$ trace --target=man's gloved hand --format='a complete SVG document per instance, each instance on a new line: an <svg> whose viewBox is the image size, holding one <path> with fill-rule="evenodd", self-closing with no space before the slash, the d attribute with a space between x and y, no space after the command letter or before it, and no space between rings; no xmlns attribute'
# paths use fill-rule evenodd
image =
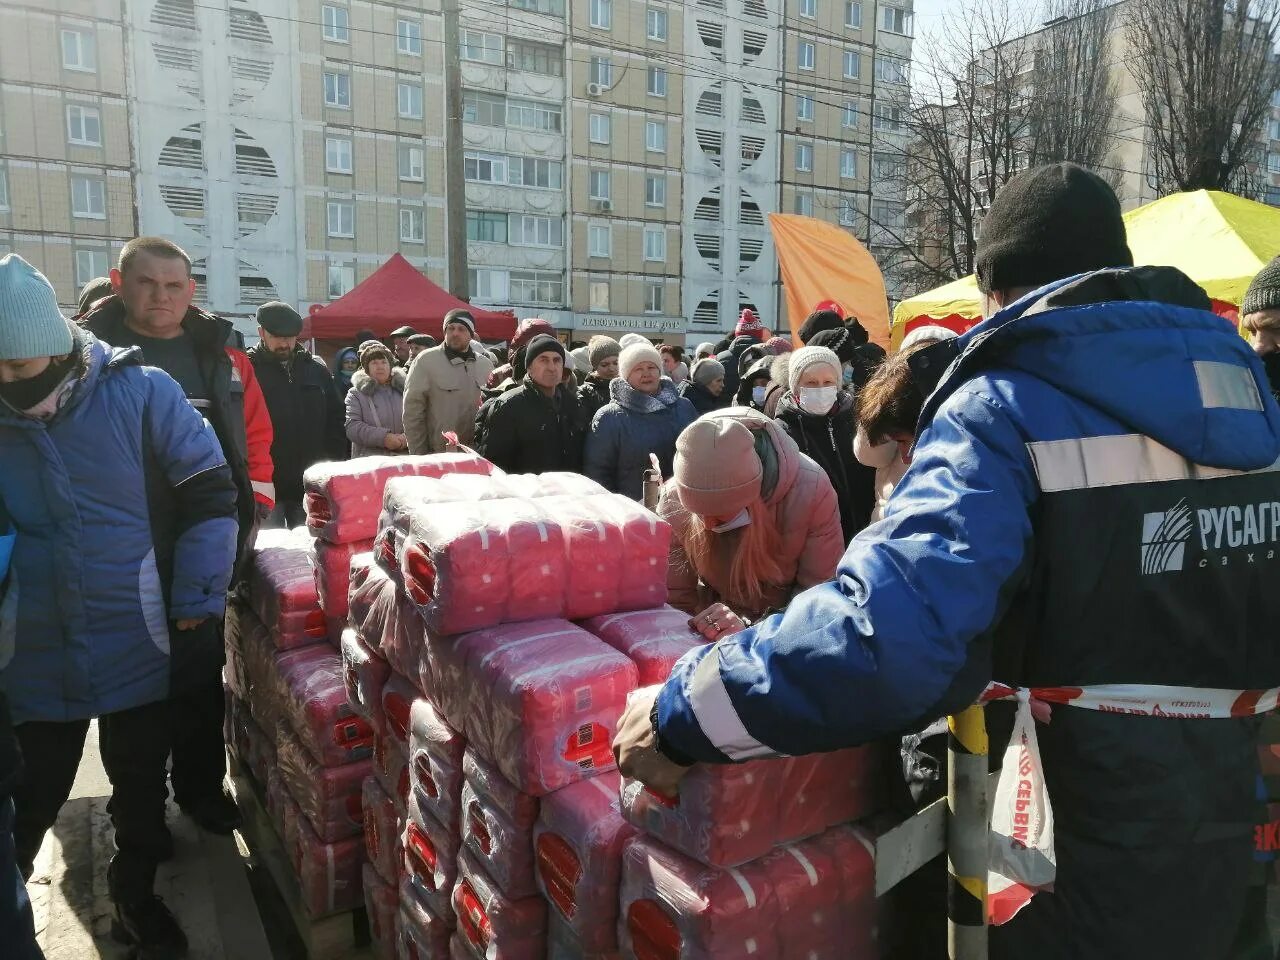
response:
<svg viewBox="0 0 1280 960"><path fill-rule="evenodd" d="M629 697L627 706L620 719L613 746L614 756L620 771L626 777L637 780L664 797L674 797L678 792L680 782L690 768L670 760L659 750L657 733L653 717L659 685L636 691Z"/></svg>

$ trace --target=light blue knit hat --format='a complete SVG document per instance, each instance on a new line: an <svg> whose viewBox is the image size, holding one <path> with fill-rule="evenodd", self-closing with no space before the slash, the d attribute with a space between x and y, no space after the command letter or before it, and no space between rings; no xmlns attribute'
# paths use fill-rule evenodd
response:
<svg viewBox="0 0 1280 960"><path fill-rule="evenodd" d="M59 309L54 290L47 278L19 255L9 254L0 259L0 360L19 360L67 355L73 348L72 335L67 322Z"/></svg>

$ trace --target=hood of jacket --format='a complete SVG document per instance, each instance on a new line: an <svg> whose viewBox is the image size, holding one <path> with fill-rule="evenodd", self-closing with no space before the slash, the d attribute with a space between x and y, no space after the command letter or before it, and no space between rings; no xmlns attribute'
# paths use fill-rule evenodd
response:
<svg viewBox="0 0 1280 960"><path fill-rule="evenodd" d="M639 413L657 413L674 406L680 397L676 387L669 378L664 376L660 382L660 389L657 395L649 395L635 389L622 377L615 378L609 385L610 398L625 409Z"/></svg>
<svg viewBox="0 0 1280 960"><path fill-rule="evenodd" d="M52 423L79 404L94 388L98 380L106 371L132 365L142 365L142 350L137 347L112 347L84 330L73 330L73 344L81 353L74 378L59 388L61 395L57 403L57 410L46 422ZM36 419L13 409L0 400L0 422L8 421L14 424L31 425L37 423Z"/></svg>
<svg viewBox="0 0 1280 960"><path fill-rule="evenodd" d="M182 322L183 329L194 339L197 349L201 351L220 350L236 344L232 322L190 305ZM112 344L125 338L122 333L125 328L125 314L123 302L118 296L113 294L96 303L91 310L77 318L78 324L98 338Z"/></svg>
<svg viewBox="0 0 1280 960"><path fill-rule="evenodd" d="M1133 432L1148 436L1195 463L1225 469L1256 470L1273 464L1280 455L1280 409L1271 397L1263 363L1229 323L1209 311L1208 297L1188 277L1172 267L1137 267L1099 271L1062 280L1033 292L955 340L941 342L913 356L912 373L919 378L949 363L923 409L920 424L926 424L945 400L970 379L986 370L1016 370L1040 379L1105 414Z"/></svg>
<svg viewBox="0 0 1280 960"><path fill-rule="evenodd" d="M364 394L371 396L376 393L380 385L366 371L362 369L354 372L351 379L352 388ZM402 367L392 367L390 382L384 386L403 394L406 381L406 373Z"/></svg>
<svg viewBox="0 0 1280 960"><path fill-rule="evenodd" d="M335 375L341 373L343 364L348 357L352 359L358 359L358 353L356 349L352 347L347 347L338 351L334 358L332 370Z"/></svg>

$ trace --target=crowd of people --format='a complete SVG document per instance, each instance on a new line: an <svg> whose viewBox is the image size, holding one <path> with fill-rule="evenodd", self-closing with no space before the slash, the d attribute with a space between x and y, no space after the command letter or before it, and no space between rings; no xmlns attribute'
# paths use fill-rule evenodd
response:
<svg viewBox="0 0 1280 960"><path fill-rule="evenodd" d="M380 339L365 330L328 365L302 346L303 318L284 302L257 309L258 344L242 351L230 323L195 306L190 257L169 241L144 237L126 244L110 277L85 289L76 318L64 319L49 281L16 254L0 261L0 940L17 960L38 958L24 886L43 839L69 794L91 719L98 719L118 850L108 873L116 936L145 958L182 956L187 938L153 889L156 866L174 853L163 817L170 779L177 804L206 830L229 834L240 817L224 786L221 616L258 528L303 523L302 473L315 462L372 455L431 454L466 445L509 473L582 472L615 493L641 500L647 470L663 477L657 511L672 527L669 596L709 641L622 717L614 749L623 773L671 795L692 765L831 750L918 731L973 702L991 679L1022 686L1134 683L1249 691L1280 686L1280 651L1267 633L1280 613L1273 563L1277 524L1214 539L1214 511L1280 499L1280 259L1257 276L1240 306L1246 341L1214 314L1203 292L1172 267L1133 267L1115 194L1099 177L1068 163L1024 171L997 195L983 224L976 261L985 321L965 336L934 325L914 330L890 357L833 304L812 313L792 338L773 336L749 309L726 339L686 350L632 334L565 346L546 320L525 320L502 349L485 348L467 309L443 317L440 342L405 326ZM1040 737L1057 823L1057 887L992 934L992 957L1242 956L1266 930L1247 888L1256 816L1256 719L1131 718L1063 707ZM1168 526L1170 513L1195 515L1200 535Z"/></svg>

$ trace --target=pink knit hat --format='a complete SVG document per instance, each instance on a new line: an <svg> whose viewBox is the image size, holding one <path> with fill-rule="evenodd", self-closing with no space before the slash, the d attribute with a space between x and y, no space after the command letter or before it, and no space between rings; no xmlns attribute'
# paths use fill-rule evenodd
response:
<svg viewBox="0 0 1280 960"><path fill-rule="evenodd" d="M672 483L682 504L692 514L704 517L726 517L735 515L760 497L763 468L755 449L753 432L735 418L711 416L697 420L684 430L677 439Z"/></svg>
<svg viewBox="0 0 1280 960"><path fill-rule="evenodd" d="M793 342L790 337L779 336L775 336L766 341L765 346L766 351L774 355L780 355L784 353L791 352L794 348Z"/></svg>

